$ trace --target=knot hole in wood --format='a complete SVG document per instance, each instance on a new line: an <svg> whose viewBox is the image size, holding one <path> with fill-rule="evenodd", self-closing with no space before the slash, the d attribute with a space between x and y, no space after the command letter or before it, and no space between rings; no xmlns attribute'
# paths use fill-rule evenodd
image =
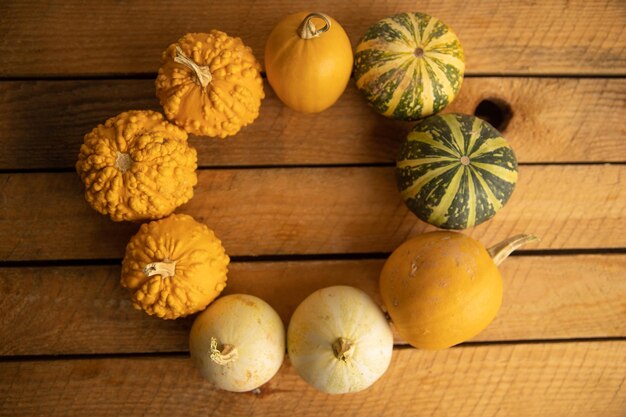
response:
<svg viewBox="0 0 626 417"><path fill-rule="evenodd" d="M513 115L513 112L510 105L504 100L497 98L486 98L479 102L474 112L474 115L486 121L499 131L502 132L506 129Z"/></svg>

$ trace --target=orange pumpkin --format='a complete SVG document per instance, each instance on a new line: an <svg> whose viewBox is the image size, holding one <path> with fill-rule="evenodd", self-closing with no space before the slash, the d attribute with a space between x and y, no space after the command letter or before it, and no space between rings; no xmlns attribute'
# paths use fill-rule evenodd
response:
<svg viewBox="0 0 626 417"><path fill-rule="evenodd" d="M265 47L265 67L268 80L278 97L289 107L297 111L308 113L319 112L333 105L345 90L352 71L353 57L350 41L346 33L339 23L325 14L301 12L287 16L277 24L270 34Z"/></svg>
<svg viewBox="0 0 626 417"><path fill-rule="evenodd" d="M244 126L251 123L258 117L261 101L264 97L263 82L260 73L260 65L254 57L250 48L244 45L241 39L232 37L221 31L212 30L207 33L191 33L184 36L176 43L169 46L163 54L163 65L159 70L156 82L156 93L168 119L189 133L196 135L224 138L235 134Z"/></svg>
<svg viewBox="0 0 626 417"><path fill-rule="evenodd" d="M491 323L501 306L503 290L502 278L497 266L515 249L528 241L535 240L534 236L522 235L509 239L488 250L479 242L465 235L455 232L439 231L422 234L406 241L393 252L384 265L379 282L382 299L397 331L404 340L416 347L426 349L444 349L474 337Z"/></svg>
<svg viewBox="0 0 626 417"><path fill-rule="evenodd" d="M188 145L186 132L165 120L160 113L147 110L135 110L122 113L97 126L85 136L76 165L76 170L85 186L85 198L94 209L103 214L108 215L115 221L138 221L165 217L193 197L193 188L197 182L197 155L195 150Z"/></svg>
<svg viewBox="0 0 626 417"><path fill-rule="evenodd" d="M163 219L143 224L127 245L122 265L121 284L130 291L134 308L143 309L146 313L166 319L174 319L192 314L202 310L219 295L226 285L229 258L216 234L205 225L184 214L173 214Z"/></svg>

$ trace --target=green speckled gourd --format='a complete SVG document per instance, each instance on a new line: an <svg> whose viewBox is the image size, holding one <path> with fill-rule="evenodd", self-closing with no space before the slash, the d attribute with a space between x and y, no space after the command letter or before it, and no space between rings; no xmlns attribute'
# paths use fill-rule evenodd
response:
<svg viewBox="0 0 626 417"><path fill-rule="evenodd" d="M437 19L422 13L402 13L382 20L370 27L357 47L355 55L355 78L358 89L362 91L369 102L379 113L391 118L403 120L416 120L441 111L452 101L459 91L461 86L465 67L463 50L457 37L450 28Z"/></svg>
<svg viewBox="0 0 626 417"><path fill-rule="evenodd" d="M510 198L518 177L516 158L506 139L488 123L474 116L455 114L434 115L418 123L409 134L401 146L397 160L397 181L398 187L409 209L424 221L443 229L463 229L475 226L491 218Z"/></svg>

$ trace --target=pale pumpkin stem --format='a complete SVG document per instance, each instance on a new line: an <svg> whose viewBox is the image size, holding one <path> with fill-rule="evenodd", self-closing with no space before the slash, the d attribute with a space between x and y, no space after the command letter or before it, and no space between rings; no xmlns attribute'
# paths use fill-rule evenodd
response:
<svg viewBox="0 0 626 417"><path fill-rule="evenodd" d="M180 46L176 44L176 55L174 59L175 62L186 66L190 69L193 70L196 76L198 82L204 89L212 80L212 76L210 70L208 66L200 66L197 64L183 52Z"/></svg>
<svg viewBox="0 0 626 417"><path fill-rule="evenodd" d="M238 352L236 348L232 345L227 344L222 346L221 349L218 347L218 343L217 338L211 337L210 352L210 357L213 362L219 365L225 365L236 360L238 357Z"/></svg>
<svg viewBox="0 0 626 417"><path fill-rule="evenodd" d="M299 35L302 39L311 39L319 36L323 33L327 31L331 28L331 23L330 19L327 15L320 13L311 13L306 16L300 25L297 30ZM318 18L324 21L324 26L319 29L316 28L312 21L313 18Z"/></svg>
<svg viewBox="0 0 626 417"><path fill-rule="evenodd" d="M348 359L353 355L355 348L354 344L349 340L340 336L332 345L333 352L336 358L342 361L346 361Z"/></svg>
<svg viewBox="0 0 626 417"><path fill-rule="evenodd" d="M514 251L525 244L539 240L536 236L520 234L507 239L499 243L488 249L489 254L496 265L499 265Z"/></svg>
<svg viewBox="0 0 626 417"><path fill-rule="evenodd" d="M116 159L115 164L116 168L122 172L126 172L132 166L133 162L133 161L129 153L123 153L118 151L116 155Z"/></svg>
<svg viewBox="0 0 626 417"><path fill-rule="evenodd" d="M148 277L155 275L160 275L163 277L171 277L175 275L176 267L176 262L170 262L165 261L161 262L154 262L147 265L143 268L143 273Z"/></svg>

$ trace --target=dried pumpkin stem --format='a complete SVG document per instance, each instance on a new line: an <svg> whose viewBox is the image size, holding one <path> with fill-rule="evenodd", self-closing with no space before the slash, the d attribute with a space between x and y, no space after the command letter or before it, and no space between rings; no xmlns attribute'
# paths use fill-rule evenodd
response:
<svg viewBox="0 0 626 417"><path fill-rule="evenodd" d="M165 261L161 262L154 262L147 265L143 268L143 273L148 277L155 275L160 275L163 277L171 277L175 275L176 267L176 262L168 262Z"/></svg>
<svg viewBox="0 0 626 417"><path fill-rule="evenodd" d="M227 344L220 347L219 348L217 338L211 337L210 351L209 351L211 360L215 363L219 365L225 365L236 360L238 357L238 352L236 348L232 345Z"/></svg>
<svg viewBox="0 0 626 417"><path fill-rule="evenodd" d="M212 81L212 76L210 70L208 66L201 66L199 65L185 54L179 45L176 45L176 55L174 59L175 62L186 66L194 72L198 83L204 88Z"/></svg>
<svg viewBox="0 0 626 417"><path fill-rule="evenodd" d="M297 31L299 35L302 39L311 39L319 36L323 33L329 30L331 26L330 18L326 15L321 13L311 13L306 16L298 28ZM318 30L311 20L314 18L318 18L324 21L324 26L319 29Z"/></svg>
<svg viewBox="0 0 626 417"><path fill-rule="evenodd" d="M520 234L507 239L499 243L488 249L488 252L491 257L496 265L499 265L514 251L525 244L539 240L536 236Z"/></svg>
<svg viewBox="0 0 626 417"><path fill-rule="evenodd" d="M352 356L354 352L355 348L354 344L349 340L340 336L332 345L333 352L336 358L344 362Z"/></svg>
<svg viewBox="0 0 626 417"><path fill-rule="evenodd" d="M133 162L133 161L129 153L123 153L118 151L116 155L116 158L115 165L118 170L122 172L126 172L132 166Z"/></svg>

